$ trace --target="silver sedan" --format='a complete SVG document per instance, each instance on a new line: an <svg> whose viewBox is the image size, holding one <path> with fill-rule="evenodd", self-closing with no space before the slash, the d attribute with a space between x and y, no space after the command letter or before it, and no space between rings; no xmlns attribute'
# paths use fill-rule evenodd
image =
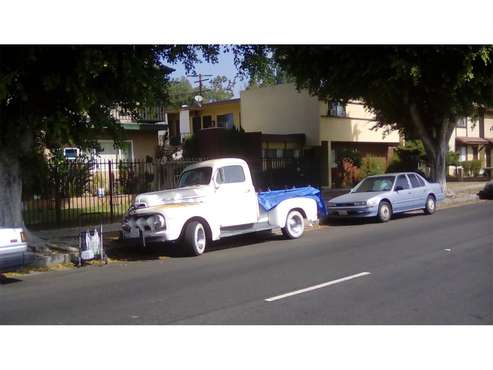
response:
<svg viewBox="0 0 493 370"><path fill-rule="evenodd" d="M332 217L376 217L382 222L388 222L394 214L421 209L427 214L434 214L438 202L444 200L444 194L441 185L437 183L431 183L418 174L413 172L406 172L404 173L391 173L383 175L373 176L367 177L359 183L347 194L342 195L332 199L327 203L328 215Z"/></svg>

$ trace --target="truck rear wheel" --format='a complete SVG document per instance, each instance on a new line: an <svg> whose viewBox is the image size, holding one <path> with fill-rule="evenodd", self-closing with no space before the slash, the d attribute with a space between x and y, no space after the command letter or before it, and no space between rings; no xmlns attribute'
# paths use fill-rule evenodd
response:
<svg viewBox="0 0 493 370"><path fill-rule="evenodd" d="M300 212L295 210L291 210L287 215L286 224L284 228L282 228L282 232L285 237L289 239L296 239L302 236L304 229L304 220L303 216Z"/></svg>
<svg viewBox="0 0 493 370"><path fill-rule="evenodd" d="M183 239L183 246L185 251L188 255L197 256L203 254L205 250L207 242L207 238L205 229L202 223L198 221L192 221L186 225L184 234Z"/></svg>

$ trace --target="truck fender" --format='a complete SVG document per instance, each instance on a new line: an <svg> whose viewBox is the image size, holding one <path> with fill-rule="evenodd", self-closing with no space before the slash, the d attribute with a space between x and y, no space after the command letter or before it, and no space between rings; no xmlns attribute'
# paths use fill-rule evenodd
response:
<svg viewBox="0 0 493 370"><path fill-rule="evenodd" d="M304 197L298 197L296 198L287 199L281 202L275 207L268 212L269 225L270 224L281 228L285 227L286 219L288 214L290 210L296 209L300 211L303 215L309 222L313 222L317 220L317 204L315 200L310 198Z"/></svg>
<svg viewBox="0 0 493 370"><path fill-rule="evenodd" d="M220 233L220 229L219 225L215 222L214 222L208 217L204 217L204 215L196 215L183 220L182 219L181 225L182 226L178 228L181 230L180 235L181 236L183 235L184 229L187 224L192 221L198 221L204 224L205 229L206 227L207 232L212 240L218 240L219 238Z"/></svg>

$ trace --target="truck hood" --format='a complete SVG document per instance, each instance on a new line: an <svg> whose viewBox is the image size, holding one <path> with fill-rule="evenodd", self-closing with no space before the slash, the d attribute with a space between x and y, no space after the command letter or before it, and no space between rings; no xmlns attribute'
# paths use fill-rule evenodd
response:
<svg viewBox="0 0 493 370"><path fill-rule="evenodd" d="M197 186L193 186L175 189L139 194L136 198L134 204L137 206L144 204L146 208L166 204L173 204L194 202L198 202L202 199L211 194L213 191L211 187L206 185L201 185Z"/></svg>
<svg viewBox="0 0 493 370"><path fill-rule="evenodd" d="M367 201L374 197L377 197L386 192L362 192L360 193L348 193L334 198L329 200L330 203L347 203L363 201Z"/></svg>

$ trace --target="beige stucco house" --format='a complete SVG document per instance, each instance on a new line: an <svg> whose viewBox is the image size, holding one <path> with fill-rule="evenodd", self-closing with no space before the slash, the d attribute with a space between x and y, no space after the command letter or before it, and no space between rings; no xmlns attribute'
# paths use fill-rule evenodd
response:
<svg viewBox="0 0 493 370"><path fill-rule="evenodd" d="M329 166L327 185L331 186L333 182L333 176L336 169L335 159L338 151L344 148L356 148L364 155L369 155L389 161L391 156L392 149L400 144L400 137L398 131L375 128L376 123L372 114L365 109L363 103L355 101L350 102L346 105L334 104L322 101L303 90L298 92L294 84L282 84L268 87L245 90L241 92L241 108L242 126L245 131L261 131L266 137L262 145L268 157L274 154L279 157L283 157L283 151L291 152L292 148L303 149L318 147L327 148L320 152L327 156L326 160ZM301 148L299 136L305 137ZM282 138L282 140L276 140L276 136ZM286 135L291 135L291 141Z"/></svg>
<svg viewBox="0 0 493 370"><path fill-rule="evenodd" d="M482 168L491 168L493 165L492 161L493 149L493 109L489 108L477 119L466 118L459 120L453 132L449 141L449 150L459 153L459 161L481 160ZM455 168L449 167L449 173L453 174Z"/></svg>
<svg viewBox="0 0 493 370"><path fill-rule="evenodd" d="M217 128L241 128L248 133L261 133L261 156L265 158L280 158L299 157L311 149L323 148L315 154L324 156L321 160L330 168L325 183L331 187L337 151L346 148L356 148L364 155L371 155L389 161L393 148L399 145L400 137L397 131L375 128L376 123L372 114L367 111L361 102L353 101L344 106L321 101L306 91L298 91L293 83L245 90L240 92L240 98L203 104L201 106L183 107L179 110L167 111L166 122L169 127L169 142L176 145L182 142L184 138L201 130Z"/></svg>

